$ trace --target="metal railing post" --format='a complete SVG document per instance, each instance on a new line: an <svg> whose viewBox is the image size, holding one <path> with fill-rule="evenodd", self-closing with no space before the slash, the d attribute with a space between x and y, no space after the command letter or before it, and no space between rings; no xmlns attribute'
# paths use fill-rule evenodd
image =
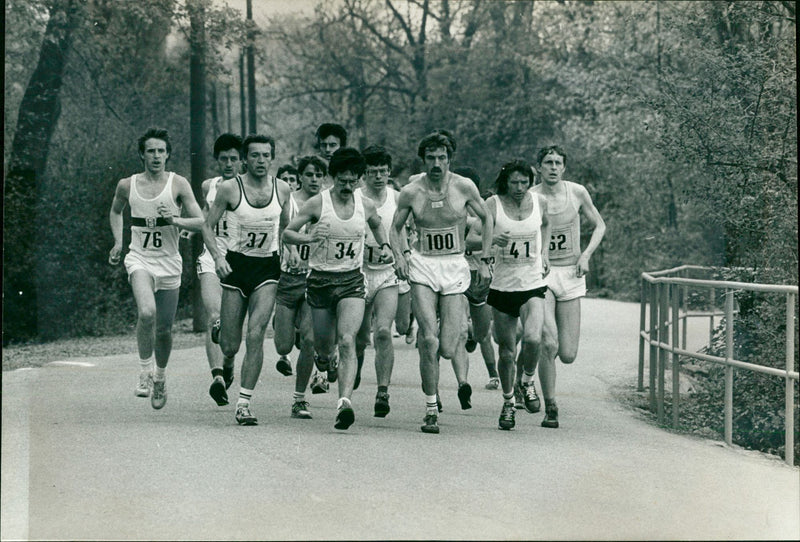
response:
<svg viewBox="0 0 800 542"><path fill-rule="evenodd" d="M733 367L729 363L733 360L734 346L734 325L733 321L734 303L734 292L730 289L726 289L725 296L726 339L726 356L725 379L724 402L724 437L725 441L728 445L732 445L733 375Z"/></svg>
<svg viewBox="0 0 800 542"><path fill-rule="evenodd" d="M716 310L715 292L715 288L711 288L710 293L710 310L711 310L709 322L709 339L708 343L710 346L713 342L714 324L714 314Z"/></svg>
<svg viewBox="0 0 800 542"><path fill-rule="evenodd" d="M680 367L679 354L673 351L672 358L672 427L677 429L679 425L680 391ZM673 349L678 346L679 334L680 312L679 310L680 296L682 288L678 285L672 285L672 317L673 321L672 338L672 343ZM684 337L685 331L686 320L684 320Z"/></svg>
<svg viewBox="0 0 800 542"><path fill-rule="evenodd" d="M689 319L688 314L689 310L688 305L688 286L684 286L681 288L682 292L682 305L684 314L683 319L682 340L681 344L681 348L685 350L687 349L687 341L688 323ZM688 269L687 271L687 279L688 277Z"/></svg>
<svg viewBox="0 0 800 542"><path fill-rule="evenodd" d="M786 378L785 413L785 461L789 466L794 466L794 381L788 374L788 372L794 370L794 315L795 295L791 293L787 294L786 315L786 368L787 374Z"/></svg>
<svg viewBox="0 0 800 542"><path fill-rule="evenodd" d="M669 343L668 331L669 317L669 285L666 283L660 283L659 318L659 343ZM664 406L665 396L665 373L667 357L667 351L659 345L658 350L659 355L658 368L658 402L657 407L659 424L664 424L665 410Z"/></svg>
<svg viewBox="0 0 800 542"><path fill-rule="evenodd" d="M647 297L646 299L647 282L643 277L641 280L640 303L640 325L639 348L638 379L637 377L637 392L644 392L643 375L644 369L645 341L643 333L646 329L646 309Z"/></svg>
<svg viewBox="0 0 800 542"><path fill-rule="evenodd" d="M654 342L658 337L658 297L659 283L650 283L649 288L650 316L650 330L649 337L650 341L649 360L649 394L650 412L656 412L656 402L655 387L656 379L658 350Z"/></svg>

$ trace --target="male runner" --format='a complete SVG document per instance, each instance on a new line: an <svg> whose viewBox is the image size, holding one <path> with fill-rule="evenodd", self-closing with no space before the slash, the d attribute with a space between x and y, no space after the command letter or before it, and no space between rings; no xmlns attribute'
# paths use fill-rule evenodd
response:
<svg viewBox="0 0 800 542"><path fill-rule="evenodd" d="M341 148L334 153L329 164L329 172L334 180L334 186L309 199L287 226L283 234L284 242L295 245L310 244L309 273L307 280L307 301L312 310L313 329L316 354L315 363L320 371L327 369L329 381L339 380L339 396L335 428L344 430L350 427L355 419L351 399L356 373L355 336L363 318L365 293L364 276L361 270L366 229L368 224L380 248L380 261L392 262L392 252L380 226L381 220L371 200L362 197L355 189L366 168L363 156L354 148ZM337 343L340 363L336 366L333 351ZM300 229L310 223L314 224L309 233L300 233Z"/></svg>
<svg viewBox="0 0 800 542"><path fill-rule="evenodd" d="M543 238L549 239L549 227L546 214L547 208L542 196L528 191L533 184L533 172L529 164L521 159L503 165L495 183L496 195L487 199L487 208L494 220L494 244L499 248L487 302L493 309L495 331L499 344L499 370L503 395L503 403L498 424L500 429L509 430L515 427L514 389L517 360L518 325L522 323L522 343L520 357L524 370L522 385L525 409L532 413L539 410L539 400L534 388L533 379L540 348L544 315L546 284L544 277L548 269L548 243L542 243Z"/></svg>
<svg viewBox="0 0 800 542"><path fill-rule="evenodd" d="M549 146L540 150L537 157L542 182L531 190L536 194L541 194L546 202L550 229L549 255L551 267L547 282L546 306L539 365L542 393L545 403L545 416L541 426L552 428L558 428L558 409L555 398L556 378L555 354L567 365L575 360L579 344L580 324L580 298L586 294L585 275L589 269L589 259L599 245L605 233L605 224L584 186L562 179L567 159L565 152L559 146ZM593 228L590 240L585 250L580 250L580 220L581 214Z"/></svg>
<svg viewBox="0 0 800 542"><path fill-rule="evenodd" d="M171 144L167 130L151 128L138 140L139 155L144 165L144 172L122 179L118 182L108 218L115 243L109 253L109 263L115 265L120 262L123 238L123 212L126 205L131 207L131 241L124 263L137 307L137 323L136 330L140 369L139 381L135 391L135 396L151 398L151 406L155 409L162 409L167 399L165 370L168 363L172 345L172 327L177 307L182 268L182 260L178 249L179 227L196 226L202 221L202 212L195 199L190 184L185 178L165 169L171 153ZM190 218L180 218L182 208ZM154 353L156 367L153 373L153 357Z"/></svg>
<svg viewBox="0 0 800 542"><path fill-rule="evenodd" d="M391 231L392 247L398 262L398 275L409 280L416 319L419 325L418 338L422 387L426 400L426 413L421 431L428 433L439 433L437 395L439 375L438 355L451 360L455 355L465 322L463 295L470 282L469 268L464 258L467 209L471 207L483 224L483 252L478 271L480 280L490 280L492 224L478 190L470 180L449 172L449 165L453 150L451 139L440 132L435 132L423 138L418 147L418 155L423 161L426 172L421 177L411 182L401 190ZM402 246L403 227L411 214L419 235L411 250L403 251ZM469 404L471 389L465 381L458 386L462 407ZM437 327L437 306L439 310L439 318Z"/></svg>
<svg viewBox="0 0 800 542"><path fill-rule="evenodd" d="M356 354L358 362L358 370L355 387L360 380L366 347L369 343L374 324L375 368L378 388L374 408L374 417L385 417L390 411L388 390L394 362L394 354L391 327L396 315L398 300L398 280L393 264L380 259L381 247L371 232L367 230L367 235L364 253L364 271L366 283L366 292L364 316L356 338ZM371 146L362 151L366 164L366 173L364 186L356 191L374 203L381 220L380 228L387 240L389 236L389 230L396 208L397 191L387 188L392 161L391 156L383 146Z"/></svg>
<svg viewBox="0 0 800 542"><path fill-rule="evenodd" d="M276 177L286 182L290 187L292 191L297 191L300 187L300 181L298 172L296 168L289 164L285 164L279 168L276 174Z"/></svg>
<svg viewBox="0 0 800 542"><path fill-rule="evenodd" d="M320 155L327 162L329 162L334 152L340 148L345 147L347 143L347 130L342 126L335 123L323 123L317 129L315 134L316 142L316 147Z"/></svg>
<svg viewBox="0 0 800 542"><path fill-rule="evenodd" d="M468 353L474 351L476 345L480 345L481 354L488 373L489 379L485 387L493 390L499 387L500 381L498 374L494 347L490 331L492 324L492 311L486 303L490 285L486 282L478 282L477 277L477 272L479 261L479 253L474 253L468 245L464 253L470 269L470 285L465 293L470 319L472 324L470 335L465 346ZM453 169L454 173L461 175L470 179L480 191L480 177L477 171L467 165ZM477 218L471 215L467 220L467 232L479 222ZM476 247L480 251L480 244Z"/></svg>
<svg viewBox="0 0 800 542"><path fill-rule="evenodd" d="M214 340L214 327L219 325L219 320L222 290L211 253L205 247L197 259L197 272L200 283L201 295L208 319L205 344L208 361L212 375L212 383L208 392L219 406L228 405L227 390L233 381L234 357L223 357L221 350ZM242 138L234 134L226 133L219 136L214 144L213 154L219 170L220 176L203 181L202 187L205 203L203 210L205 216L213 202L220 184L227 180L235 178L239 171L241 159ZM222 218L214 227L217 248L224 256L227 251L228 229L227 218L224 212Z"/></svg>
<svg viewBox="0 0 800 542"><path fill-rule="evenodd" d="M267 324L272 312L280 269L278 232L282 203L287 201L290 191L288 184L267 174L275 152L275 142L270 136L250 135L243 141L243 151L248 173L221 183L202 229L205 245L212 254L223 289L220 315L220 345L224 356L233 358L240 348L244 318L248 315L245 352L241 372L241 383L235 418L240 425L257 425L257 419L251 412L250 401L263 364L263 342ZM213 229L224 212L227 217L229 237L228 252L224 256L216 245Z"/></svg>
<svg viewBox="0 0 800 542"><path fill-rule="evenodd" d="M292 418L308 419L312 417L308 403L305 399L305 393L313 367L314 346L311 313L305 298L310 244L292 245L282 243L281 275L277 287L275 315L274 317L275 327L274 341L276 350L281 357L289 353L295 341L295 333L298 328L300 336L300 352L297 362L297 371L291 413ZM308 156L301 159L298 165L301 181L301 189L290 194L288 203L284 205L281 217L281 233L285 230L286 225L298 214L300 208L311 198L319 193L327 168L323 160L316 156ZM327 391L327 381L325 381L325 391Z"/></svg>

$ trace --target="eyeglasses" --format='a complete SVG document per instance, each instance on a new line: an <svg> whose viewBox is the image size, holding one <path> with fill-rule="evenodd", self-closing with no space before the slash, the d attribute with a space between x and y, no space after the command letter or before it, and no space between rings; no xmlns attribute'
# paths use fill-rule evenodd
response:
<svg viewBox="0 0 800 542"><path fill-rule="evenodd" d="M337 176L336 181L343 184L352 185L356 185L358 184L360 179L358 177L354 178L344 178L338 177Z"/></svg>
<svg viewBox="0 0 800 542"><path fill-rule="evenodd" d="M367 175L372 176L385 176L389 175L389 169L385 167L383 168L377 168L375 169L367 168L366 173Z"/></svg>

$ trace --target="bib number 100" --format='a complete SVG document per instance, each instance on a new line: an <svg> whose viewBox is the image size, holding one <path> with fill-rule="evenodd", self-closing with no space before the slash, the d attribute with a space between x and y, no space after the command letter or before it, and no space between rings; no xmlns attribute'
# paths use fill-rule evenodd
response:
<svg viewBox="0 0 800 542"><path fill-rule="evenodd" d="M445 249L450 250L455 247L454 237L452 233L442 234L437 233L437 234L425 234L428 251L441 250Z"/></svg>

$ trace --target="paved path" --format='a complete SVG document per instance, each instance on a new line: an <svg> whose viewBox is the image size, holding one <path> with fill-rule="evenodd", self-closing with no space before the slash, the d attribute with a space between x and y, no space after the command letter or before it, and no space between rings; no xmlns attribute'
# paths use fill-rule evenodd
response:
<svg viewBox="0 0 800 542"><path fill-rule="evenodd" d="M496 428L501 400L499 392L485 390L486 372L477 354L472 354L473 409L461 412L457 404L455 378L448 366L441 372L444 403L440 436L420 433L424 400L419 385L416 352L396 338L398 352L391 394L392 413L384 420L371 417L375 373L369 368L354 398L357 423L346 432L333 430L334 395L310 395L314 420L290 419L291 380L276 373L271 348L253 403L262 425L238 428L233 421L233 406L217 408L206 394L209 381L203 348L176 351L168 371L169 400L163 411L152 411L148 401L132 396L138 368L129 355L73 360L84 365L57 365L2 374L2 539L735 539L800 537L800 475L781 460L658 429L616 403L608 391L612 386L636 383L638 305L586 299L580 356L573 366L559 365L560 429L540 428L541 414L518 413L517 430L507 433Z"/></svg>

